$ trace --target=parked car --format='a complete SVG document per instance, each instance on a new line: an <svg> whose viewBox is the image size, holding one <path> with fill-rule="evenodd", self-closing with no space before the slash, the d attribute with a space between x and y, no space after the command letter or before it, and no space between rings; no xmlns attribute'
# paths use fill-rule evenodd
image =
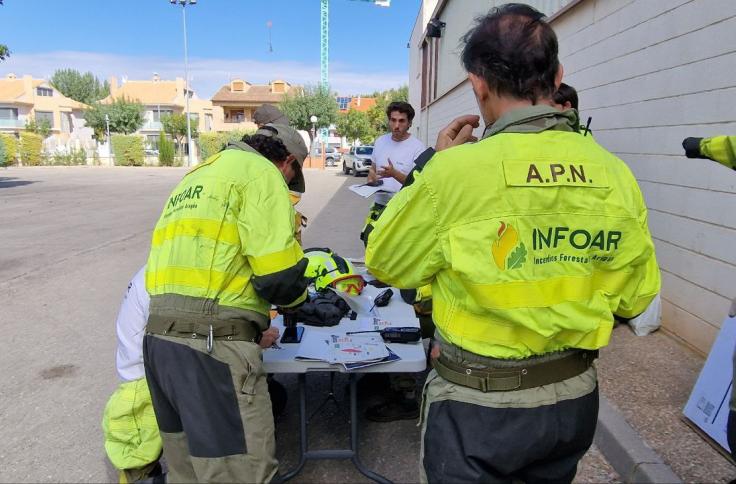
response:
<svg viewBox="0 0 736 484"><path fill-rule="evenodd" d="M372 164L372 160L373 146L358 146L356 147L352 147L348 153L343 157L342 169L344 174L349 174L352 172L355 177L362 173L367 175L369 169Z"/></svg>
<svg viewBox="0 0 736 484"><path fill-rule="evenodd" d="M336 166L340 163L342 159L342 155L338 149L328 145L325 149L324 157L326 166ZM318 158L322 156L321 147L315 146L312 153L312 157Z"/></svg>

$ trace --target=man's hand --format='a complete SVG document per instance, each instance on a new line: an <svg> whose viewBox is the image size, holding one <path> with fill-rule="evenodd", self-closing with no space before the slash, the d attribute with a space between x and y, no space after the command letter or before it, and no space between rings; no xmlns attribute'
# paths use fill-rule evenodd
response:
<svg viewBox="0 0 736 484"><path fill-rule="evenodd" d="M440 343L436 341L434 341L430 350L430 357L432 360L436 360L440 357L441 349Z"/></svg>
<svg viewBox="0 0 736 484"><path fill-rule="evenodd" d="M262 333L261 339L258 345L265 349L271 347L279 337L279 329L275 327L270 327Z"/></svg>
<svg viewBox="0 0 736 484"><path fill-rule="evenodd" d="M436 145L434 150L439 151L468 142L477 141L477 138L472 133L473 129L479 126L480 117L477 115L464 115L455 119L447 126L439 132Z"/></svg>
<svg viewBox="0 0 736 484"><path fill-rule="evenodd" d="M377 173L380 178L393 178L403 184L407 176L394 167L389 157L388 159L388 165L380 170Z"/></svg>
<svg viewBox="0 0 736 484"><path fill-rule="evenodd" d="M367 177L367 182L370 183L374 182L379 178L376 176L376 172L374 167L373 165L369 167L369 169Z"/></svg>

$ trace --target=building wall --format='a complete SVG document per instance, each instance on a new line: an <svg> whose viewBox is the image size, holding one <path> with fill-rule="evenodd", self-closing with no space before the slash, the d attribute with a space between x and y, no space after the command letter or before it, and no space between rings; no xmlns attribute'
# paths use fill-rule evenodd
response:
<svg viewBox="0 0 736 484"><path fill-rule="evenodd" d="M626 162L638 179L649 208L649 223L662 273L663 326L705 354L709 349L728 310L730 298L736 296L736 253L732 249L736 232L736 175L718 164L702 160L686 160L680 142L686 137L736 133L736 78L732 75L736 59L736 2L729 0L582 0L550 20L560 41L560 57L565 69L564 80L579 89L582 120L592 115L592 130L598 141ZM456 115L478 112L467 80L442 93L418 116L419 136L433 144L437 131ZM448 0L448 17L460 23L477 15L466 0ZM453 74L459 62L457 55L441 57L440 72L446 65ZM410 78L410 98L415 100L422 80ZM414 28L410 56L419 55ZM454 76L438 77L438 89L446 85L440 80ZM448 36L441 41L456 43L457 39Z"/></svg>
<svg viewBox="0 0 736 484"><path fill-rule="evenodd" d="M413 132L429 145L433 145L439 130L455 117L465 114L479 114L476 103L460 58L462 47L461 38L472 26L476 17L486 14L490 9L508 2L503 0L426 0L422 4L410 40L410 58L409 67L410 73L409 98L418 113L415 119ZM427 39L428 43L433 44L428 52L429 64L426 69L430 78L436 71L436 78L432 79L428 95L429 101L423 108L421 99L423 69L422 48L427 23L435 14L436 6L440 5L439 19L446 24L439 39ZM571 0L528 0L524 2L549 15L561 10ZM475 134L479 136L482 132L482 127L476 130Z"/></svg>
<svg viewBox="0 0 736 484"><path fill-rule="evenodd" d="M649 207L649 225L655 241L662 275L663 325L704 353L708 351L726 315L730 299L736 296L736 253L732 249L736 234L736 212L728 207L736 207L736 176L725 168L704 160L689 160L684 157L681 142L686 137L736 133L736 78L732 75L736 61L736 2L725 0L586 0L552 22L560 38L561 55L566 71L565 79L579 90L582 119L592 116L592 126L597 140L624 160L636 175Z"/></svg>

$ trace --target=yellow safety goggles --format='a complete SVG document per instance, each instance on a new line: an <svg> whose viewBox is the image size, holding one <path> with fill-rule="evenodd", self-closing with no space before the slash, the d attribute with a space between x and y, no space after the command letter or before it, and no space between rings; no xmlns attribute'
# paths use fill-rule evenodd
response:
<svg viewBox="0 0 736 484"><path fill-rule="evenodd" d="M348 275L335 280L330 284L337 290L353 295L360 295L366 284L362 276L358 275Z"/></svg>

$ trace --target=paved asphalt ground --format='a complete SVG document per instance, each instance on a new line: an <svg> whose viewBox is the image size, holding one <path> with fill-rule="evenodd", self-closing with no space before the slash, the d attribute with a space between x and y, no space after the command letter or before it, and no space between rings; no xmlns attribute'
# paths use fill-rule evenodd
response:
<svg viewBox="0 0 736 484"><path fill-rule="evenodd" d="M116 475L105 459L100 424L104 404L118 383L114 365L115 336L114 322L127 282L145 261L152 228L171 189L185 173L184 169L162 168L37 167L0 170L0 327L3 336L0 340L0 478L0 482L116 482ZM311 219L304 236L304 246L329 246L346 256L362 257L362 246L357 237L369 202L349 193L346 187L355 180L334 170L306 172L308 191L299 207ZM361 419L362 460L372 469L399 483L417 480L419 430L414 421L375 425ZM337 376L335 386L339 407L329 401L312 421L310 436L313 449L347 444L345 376ZM296 378L279 377L291 393L286 413L277 420L278 453L284 470L296 462L298 445ZM348 462L324 461L309 463L295 482L345 482L366 481ZM577 480L581 482L608 482L619 478L595 448L582 461ZM324 374L308 379L310 412L324 400L331 380Z"/></svg>

